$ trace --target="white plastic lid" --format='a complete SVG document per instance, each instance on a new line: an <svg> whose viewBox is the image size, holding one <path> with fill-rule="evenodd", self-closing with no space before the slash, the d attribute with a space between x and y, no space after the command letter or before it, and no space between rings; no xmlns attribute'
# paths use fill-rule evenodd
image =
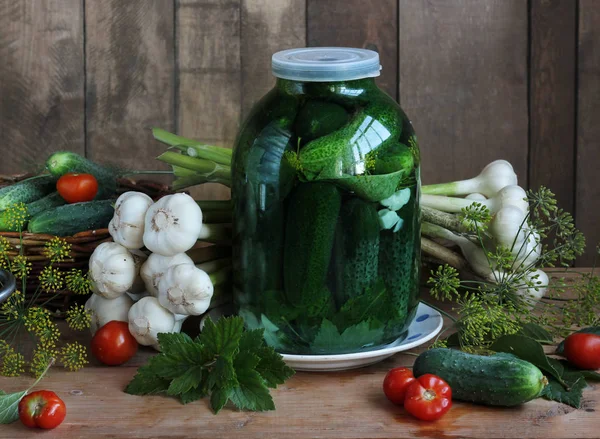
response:
<svg viewBox="0 0 600 439"><path fill-rule="evenodd" d="M317 47L313 48L299 48L286 50L275 53L272 57L272 69L273 75L279 78L291 80L315 82L326 82L350 80L379 76L381 68L378 53L374 51L365 49L337 47Z"/></svg>

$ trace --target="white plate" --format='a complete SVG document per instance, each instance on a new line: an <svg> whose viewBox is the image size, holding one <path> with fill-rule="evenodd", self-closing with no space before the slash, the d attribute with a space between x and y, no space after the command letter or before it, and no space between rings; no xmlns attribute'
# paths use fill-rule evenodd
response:
<svg viewBox="0 0 600 439"><path fill-rule="evenodd" d="M338 371L362 367L379 362L399 352L414 348L430 340L440 332L444 321L440 313L427 305L419 303L415 317L408 329L408 334L404 339L400 339L379 349L363 352L347 354L325 355L303 355L281 354L287 365L299 371Z"/></svg>

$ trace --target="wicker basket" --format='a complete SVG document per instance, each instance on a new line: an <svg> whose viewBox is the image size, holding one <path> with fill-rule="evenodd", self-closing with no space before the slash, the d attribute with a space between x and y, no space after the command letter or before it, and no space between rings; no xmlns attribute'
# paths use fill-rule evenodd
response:
<svg viewBox="0 0 600 439"><path fill-rule="evenodd" d="M19 254L21 246L24 254L32 264L32 269L27 279L26 291L30 293L35 292L39 285L37 279L42 269L48 264L48 260L44 253L45 244L55 237L51 235L27 233L22 233L22 239L18 232L0 232L0 236L7 238L11 245L15 248L14 252L8 253L11 258ZM54 266L64 273L74 268L87 271L89 257L98 245L111 240L108 229L97 229L78 233L74 236L61 238L71 245L71 257ZM171 193L167 185L147 180L118 179L117 196L124 192L133 190L145 193L155 200L166 194ZM57 291L57 296L48 303L48 295L42 294L39 299L40 303L47 302L44 306L50 310L57 316L62 316L77 296L67 290ZM12 176L0 176L0 187L15 183L30 175L23 174Z"/></svg>

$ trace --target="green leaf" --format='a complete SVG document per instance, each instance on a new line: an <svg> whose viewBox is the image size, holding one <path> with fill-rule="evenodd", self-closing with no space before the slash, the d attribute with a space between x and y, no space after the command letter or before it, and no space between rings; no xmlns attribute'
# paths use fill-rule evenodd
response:
<svg viewBox="0 0 600 439"><path fill-rule="evenodd" d="M233 389L228 388L226 389L218 389L212 392L210 397L211 407L216 415L225 405L230 398L233 392Z"/></svg>
<svg viewBox="0 0 600 439"><path fill-rule="evenodd" d="M396 191L405 175L405 169L400 170L392 173L379 175L348 175L331 181L345 189L352 191L360 197L368 201L377 202L391 197Z"/></svg>
<svg viewBox="0 0 600 439"><path fill-rule="evenodd" d="M244 327L244 320L239 316L237 317L223 318L218 320L216 324L210 319L207 319L204 327L199 339L204 346L210 358L220 355L228 357L232 357L235 352L238 348Z"/></svg>
<svg viewBox="0 0 600 439"><path fill-rule="evenodd" d="M170 380L162 378L153 373L148 365L146 365L139 368L136 374L132 380L127 386L124 391L129 394L134 395L138 395L157 394L166 392L169 387Z"/></svg>
<svg viewBox="0 0 600 439"><path fill-rule="evenodd" d="M196 388L192 388L186 392L181 394L179 397L182 404L187 404L198 400L203 398L208 395L205 390L201 385Z"/></svg>
<svg viewBox="0 0 600 439"><path fill-rule="evenodd" d="M240 340L239 347L240 351L252 351L261 347L264 345L264 338L263 340L264 329L258 329L248 330L244 332Z"/></svg>
<svg viewBox="0 0 600 439"><path fill-rule="evenodd" d="M343 304L340 310L334 318L335 325L340 328L347 328L362 322L371 317L382 322L387 322L393 319L396 311L393 306L391 294L385 286L384 280L378 280L374 286L363 293L349 299Z"/></svg>
<svg viewBox="0 0 600 439"><path fill-rule="evenodd" d="M240 409L244 409L257 411L274 410L274 403L265 382L258 372L254 369L258 364L260 360L258 356L250 353L240 353L234 361L234 365L237 379L239 384L231 390L230 400Z"/></svg>
<svg viewBox="0 0 600 439"><path fill-rule="evenodd" d="M12 393L8 394L4 393L0 396L0 424L8 424L13 422L17 420L19 416L18 413L18 405L21 399L27 394L26 390L21 392Z"/></svg>
<svg viewBox="0 0 600 439"><path fill-rule="evenodd" d="M546 356L540 343L528 337L521 335L507 335L499 338L493 343L490 349L497 352L504 352L516 355L518 357L533 364L542 370L550 374L562 383L562 370L557 370L555 365L551 364L550 359Z"/></svg>
<svg viewBox="0 0 600 439"><path fill-rule="evenodd" d="M215 388L232 388L238 384L232 360L224 357L219 357L216 361L214 366L208 375L207 383L207 387L211 392Z"/></svg>
<svg viewBox="0 0 600 439"><path fill-rule="evenodd" d="M560 364L564 371L571 373L577 373L581 374L584 378L595 381L600 381L600 374L594 371L590 370L585 370L576 368L569 363L565 360L554 360Z"/></svg>
<svg viewBox="0 0 600 439"><path fill-rule="evenodd" d="M597 326L593 327L587 327L575 332L576 333L588 333L593 334L600 335L600 326ZM556 354L563 354L564 352L564 340L558 344L556 351Z"/></svg>
<svg viewBox="0 0 600 439"><path fill-rule="evenodd" d="M316 351L337 352L378 343L382 338L384 334L383 326L372 327L370 322L365 321L349 327L340 334L337 328L331 321L324 319L320 328L311 346L312 349Z"/></svg>
<svg viewBox="0 0 600 439"><path fill-rule="evenodd" d="M177 362L183 365L187 364L188 365L203 364L211 358L206 355L206 350L202 344L194 341L188 337L186 339L182 337L171 337L170 334L164 334L160 333L158 337L162 353L158 356L166 363L173 362ZM162 345L162 340L165 340L166 346L168 349L168 353L164 352ZM167 371L165 377L170 374ZM177 372L177 376L181 374Z"/></svg>
<svg viewBox="0 0 600 439"><path fill-rule="evenodd" d="M583 389L587 386L586 382L583 376L577 373L570 373L566 372L563 377L564 381L567 385L567 389L552 377L548 377L550 383L544 387L541 395L547 399L567 404L576 408L580 407Z"/></svg>
<svg viewBox="0 0 600 439"><path fill-rule="evenodd" d="M255 370L260 374L268 387L275 388L280 384L282 384L289 378L294 375L295 371L286 365L281 355L276 352L273 348L265 346L257 349L256 354L259 356L260 360Z"/></svg>
<svg viewBox="0 0 600 439"><path fill-rule="evenodd" d="M188 392L193 388L197 388L202 382L206 374L206 370L201 366L193 366L181 375L172 380L167 391L170 396L176 396Z"/></svg>
<svg viewBox="0 0 600 439"><path fill-rule="evenodd" d="M150 358L147 365L153 374L162 378L169 379L173 379L185 373L188 369L194 365L194 363L180 356L161 354L155 356Z"/></svg>
<svg viewBox="0 0 600 439"><path fill-rule="evenodd" d="M158 338L162 354L177 354L181 349L181 345L189 345L193 341L187 334L183 333L159 333Z"/></svg>
<svg viewBox="0 0 600 439"><path fill-rule="evenodd" d="M545 329L537 324L531 323L526 323L517 334L521 335L526 336L535 340L543 344L554 344L553 338L549 332Z"/></svg>

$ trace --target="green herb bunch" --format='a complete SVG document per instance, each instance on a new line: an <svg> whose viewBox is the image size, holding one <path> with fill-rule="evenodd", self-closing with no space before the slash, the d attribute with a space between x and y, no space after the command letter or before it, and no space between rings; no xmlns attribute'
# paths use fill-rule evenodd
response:
<svg viewBox="0 0 600 439"><path fill-rule="evenodd" d="M464 350L474 352L485 352L499 337L518 333L526 324L536 324L546 328L552 336L565 336L574 331L576 326L593 326L598 324L600 313L600 281L594 273L576 273L577 279L570 279L571 285L567 285L568 279L554 276L547 282L541 280L539 269L546 267L569 267L577 257L583 253L585 246L584 236L574 225L572 216L556 206L555 194L543 187L536 191L528 191L529 212L519 227L519 231L525 238L521 244L514 242L512 247L493 246L488 228L491 216L487 208L477 203L463 209L459 217L463 233L457 232L479 246L482 250L489 268L490 275L485 278L471 275L464 276L458 268L444 264L431 271L429 282L432 296L440 300L449 300L455 302L454 310L458 317L453 318L457 332L447 340L437 339L435 346L458 345ZM540 255L532 262L526 262L529 252L538 251ZM575 297L565 298L564 294L567 286L575 293Z"/></svg>
<svg viewBox="0 0 600 439"><path fill-rule="evenodd" d="M146 365L139 368L136 375L124 391L133 395L162 394L178 397L184 405L209 396L212 408L216 414L230 401L239 409L255 411L274 410L274 403L268 388L274 388L293 375L294 371L284 364L282 357L271 348L265 345L262 329L244 331L244 320L240 317L220 318L215 324L208 318L202 332L194 339L184 333L162 333L158 335L161 353L151 358Z"/></svg>
<svg viewBox="0 0 600 439"><path fill-rule="evenodd" d="M37 288L32 292L28 292L27 286L32 280L32 263L24 253L23 238L23 227L28 218L26 206L22 203L18 203L5 210L11 228L19 233L19 238L10 238L0 237L0 268L10 271L17 280L17 289L0 307L0 374L4 376L18 376L28 370L38 378L56 357L70 370L78 370L88 362L86 348L78 342L60 344L61 332L51 313L45 306L58 296L60 291L67 289L77 294L84 295L90 293L90 283L87 277L81 270L73 269L66 273L59 269L60 264L71 257L71 245L61 238L54 238L46 243L44 251L48 263L37 276ZM74 305L66 312L66 320L69 328L80 331L90 327L91 315L82 305ZM21 352L20 344L23 328L33 339L35 344L32 356L28 358Z"/></svg>

